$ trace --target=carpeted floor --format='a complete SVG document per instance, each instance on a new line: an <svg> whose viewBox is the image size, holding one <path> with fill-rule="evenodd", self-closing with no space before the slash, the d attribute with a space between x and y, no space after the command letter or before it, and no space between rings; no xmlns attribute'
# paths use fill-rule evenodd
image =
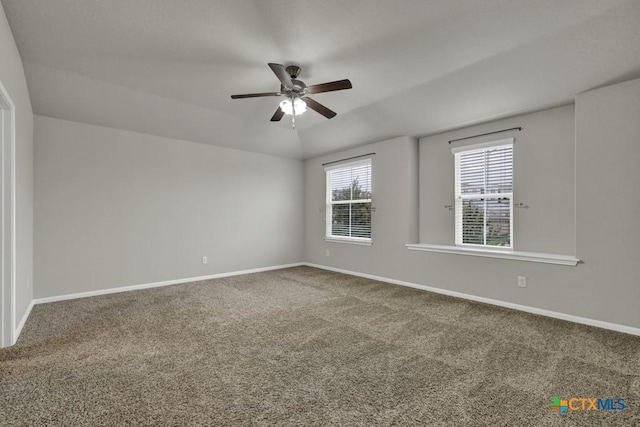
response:
<svg viewBox="0 0 640 427"><path fill-rule="evenodd" d="M385 426L394 425L507 426L640 425L640 337L613 332L308 267L297 268L35 306L16 346L0 350L0 425L110 425L296 425ZM566 411L562 416L550 408L554 394L565 400L573 397L625 399L626 409L619 411Z"/></svg>

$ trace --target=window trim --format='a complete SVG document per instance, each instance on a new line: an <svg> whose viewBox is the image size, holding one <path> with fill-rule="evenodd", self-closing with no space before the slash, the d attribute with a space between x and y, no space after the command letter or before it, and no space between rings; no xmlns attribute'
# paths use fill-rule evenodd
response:
<svg viewBox="0 0 640 427"><path fill-rule="evenodd" d="M351 237L352 238L346 237L341 238L335 237L325 237L323 241L330 243L343 243L355 245L366 246L372 246L373 244L371 239Z"/></svg>
<svg viewBox="0 0 640 427"><path fill-rule="evenodd" d="M546 253L530 252L506 250L489 250L448 245L424 244L419 243L415 244L405 244L407 250L471 256L502 259L540 263L570 266L575 266L583 261L579 258L569 255Z"/></svg>
<svg viewBox="0 0 640 427"><path fill-rule="evenodd" d="M328 242L341 243L347 243L367 246L371 246L373 242L373 232L372 221L373 215L371 215L371 237L367 238L343 236L336 236L331 234L332 216L332 208L333 204L343 204L366 203L370 203L373 209L373 157L365 157L357 160L347 161L325 166L324 168L325 178L325 231L324 240ZM372 197L369 199L362 199L355 201L343 201L333 202L331 199L331 184L330 173L332 170L357 167L361 165L367 165L370 167L371 181L371 187Z"/></svg>
<svg viewBox="0 0 640 427"><path fill-rule="evenodd" d="M455 247L463 249L468 249L478 251L499 252L506 253L514 251L514 199L513 201L514 191L513 156L515 143L515 137L507 138L480 143L472 144L460 147L455 147L451 149L454 159L454 234ZM512 188L510 193L492 193L476 194L465 197L458 194L458 189L460 177L459 170L458 154L473 152L483 152L491 148L504 146L510 146L512 150ZM462 243L462 224L457 223L462 220L462 213L458 213L459 207L464 200L477 199L487 199L498 198L501 196L509 199L509 220L510 225L509 238L510 246L497 246L482 244ZM484 236L486 240L486 230Z"/></svg>

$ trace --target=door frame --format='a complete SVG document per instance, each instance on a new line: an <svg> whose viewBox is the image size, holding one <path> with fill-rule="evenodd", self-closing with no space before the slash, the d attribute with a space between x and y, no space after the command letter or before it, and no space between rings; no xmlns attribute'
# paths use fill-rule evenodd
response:
<svg viewBox="0 0 640 427"><path fill-rule="evenodd" d="M0 330L0 348L14 345L17 338L15 331L16 291L16 208L15 173L15 105L2 82L0 81L0 171L1 194L0 233L0 272Z"/></svg>

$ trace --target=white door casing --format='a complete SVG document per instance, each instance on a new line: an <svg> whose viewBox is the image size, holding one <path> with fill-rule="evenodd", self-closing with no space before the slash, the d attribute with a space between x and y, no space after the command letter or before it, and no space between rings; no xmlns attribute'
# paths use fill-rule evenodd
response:
<svg viewBox="0 0 640 427"><path fill-rule="evenodd" d="M15 282L15 273L16 269L15 250L15 160L15 106L7 91L0 80L0 134L1 150L0 154L1 190L0 257L0 347L6 347L14 344L16 339L15 328L15 301L16 295Z"/></svg>

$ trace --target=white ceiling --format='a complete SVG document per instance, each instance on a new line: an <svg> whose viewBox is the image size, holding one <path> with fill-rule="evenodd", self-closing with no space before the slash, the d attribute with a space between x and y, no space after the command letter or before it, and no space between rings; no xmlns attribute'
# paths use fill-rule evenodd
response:
<svg viewBox="0 0 640 427"><path fill-rule="evenodd" d="M574 102L573 95L609 83L640 77L640 0L221 0L1 0L24 63L33 109L36 114L232 148L303 159L399 135L425 136L476 123ZM298 64L304 67L299 78L309 85L347 78L354 84L351 90L314 95L315 99L339 113L330 121L311 110L298 118L295 132L287 115L279 124L268 121L278 105L279 98L230 99L230 94L279 91L279 82L266 63Z"/></svg>

